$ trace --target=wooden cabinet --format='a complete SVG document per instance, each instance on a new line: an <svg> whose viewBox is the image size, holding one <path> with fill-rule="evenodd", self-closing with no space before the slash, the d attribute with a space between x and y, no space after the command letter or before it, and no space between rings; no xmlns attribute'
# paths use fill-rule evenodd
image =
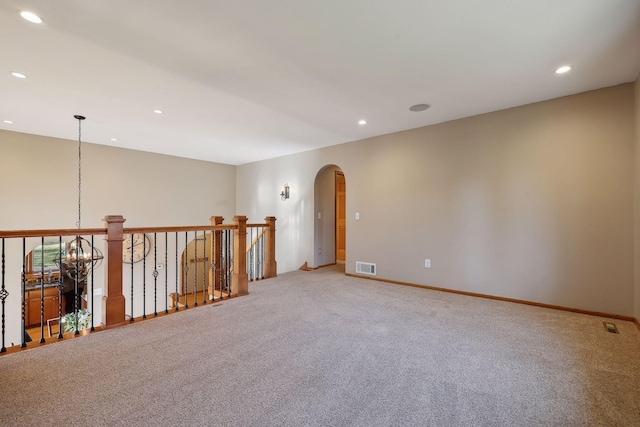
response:
<svg viewBox="0 0 640 427"><path fill-rule="evenodd" d="M41 289L39 286L35 289L25 291L25 327L39 326L41 319L41 300L44 300L44 320L46 325L46 320L59 317L59 308L60 298L57 286L45 287L44 292L44 298L42 299Z"/></svg>

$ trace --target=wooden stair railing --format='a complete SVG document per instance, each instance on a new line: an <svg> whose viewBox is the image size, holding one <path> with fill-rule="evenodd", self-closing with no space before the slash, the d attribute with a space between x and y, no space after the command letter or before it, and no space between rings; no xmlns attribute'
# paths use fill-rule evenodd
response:
<svg viewBox="0 0 640 427"><path fill-rule="evenodd" d="M42 245L47 237L57 238L61 241L66 236L104 236L105 267L105 279L99 292L94 292L92 276L90 289L91 307L93 307L94 295L101 295L96 302L102 306L102 317L95 319L102 328L112 328L126 324L134 320L133 311L134 286L130 285L131 291L131 313L126 312L126 299L123 293L123 275L131 273L131 283L134 283L134 270L138 281L138 271L142 271L142 305L143 319L148 314L158 315L157 306L156 302L169 297L168 289L165 282L164 296L157 286L156 280L162 267L156 267L161 260L156 261L156 247L153 248L153 257L142 261L142 270L138 265L134 268L132 263L130 270L123 271L123 242L126 235L138 233L154 233L154 243L156 233L165 235L165 263L167 263L167 251L166 234L173 233L210 233L215 236L225 233L232 248L224 260L228 263L234 262L226 267L225 278L229 278L229 296L240 296L248 293L247 261L247 251L259 244L264 246L264 278L277 277L277 266L275 258L275 217L266 217L264 223L256 225L262 228L255 239L250 235L251 244L247 248L247 226L253 226L257 224L247 224L246 216L237 216L233 218L234 224L222 225L223 217L211 217L211 225L204 226L154 227L124 227L125 219L120 215L109 215L104 218L105 228L17 230L0 230L1 254L2 264L0 295L1 326L0 331L0 354L6 352L6 338L10 334L13 341L19 332L20 347L26 347L25 303L24 298L28 276L25 263L27 254L26 243L28 238ZM15 300L15 294L22 295L20 322L11 321L12 327L9 334L6 321L5 303ZM48 312L43 314L45 292L41 292L40 315L40 343L44 343L45 339L44 329L49 316ZM145 289L153 293L153 309L148 312L145 307ZM18 252L22 246L21 266L14 263L15 256L6 254L7 250ZM220 260L220 249L211 248L212 258ZM151 264L150 268L153 278L148 277L146 263ZM201 291L196 287L194 291L203 293L207 287L206 281ZM178 271L178 257L176 249L176 271ZM178 304L177 295L173 295L174 304ZM10 258L12 265L5 265ZM210 287L216 284L209 282Z"/></svg>
<svg viewBox="0 0 640 427"><path fill-rule="evenodd" d="M233 277L241 264L246 276L247 255L259 241L261 237L265 239L264 278L277 277L277 264L275 258L275 226L276 218L272 216L267 216L264 223L254 224L248 224L245 217L244 227L241 232L238 228L234 235L234 248L232 263L229 267L221 270L218 263L214 266L213 273L215 274L209 276L209 283L208 290L210 295L216 291L221 289L221 280L225 279L225 274L229 274ZM221 231L212 231L213 237L211 240L211 253L214 260L222 260L221 247L214 242L219 242L221 238ZM262 227L262 229L257 237L248 245L244 249L239 257L241 250L235 250L241 248L242 242L246 242L246 234L247 229L252 227ZM222 224L225 219L221 216L214 216L210 218L211 226L218 226ZM234 222L235 220L240 217L234 217Z"/></svg>

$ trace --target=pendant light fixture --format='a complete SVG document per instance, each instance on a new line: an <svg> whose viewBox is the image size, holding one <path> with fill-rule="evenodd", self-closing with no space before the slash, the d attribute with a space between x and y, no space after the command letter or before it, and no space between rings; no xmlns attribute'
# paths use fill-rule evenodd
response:
<svg viewBox="0 0 640 427"><path fill-rule="evenodd" d="M60 261L61 265L61 270L66 274L67 278L71 279L77 282L83 282L90 273L101 264L104 257L100 250L91 245L88 240L79 235L75 239L68 243L63 257ZM78 120L78 219L76 223L77 228L81 230L81 205L82 183L82 155L81 124L85 117L80 115L74 115L74 118Z"/></svg>

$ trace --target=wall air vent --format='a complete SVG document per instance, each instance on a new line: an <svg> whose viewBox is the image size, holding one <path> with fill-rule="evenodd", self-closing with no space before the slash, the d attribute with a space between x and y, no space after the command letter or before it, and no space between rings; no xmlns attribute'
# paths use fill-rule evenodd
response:
<svg viewBox="0 0 640 427"><path fill-rule="evenodd" d="M375 276L376 274L376 264L372 263L360 262L356 262L356 273Z"/></svg>

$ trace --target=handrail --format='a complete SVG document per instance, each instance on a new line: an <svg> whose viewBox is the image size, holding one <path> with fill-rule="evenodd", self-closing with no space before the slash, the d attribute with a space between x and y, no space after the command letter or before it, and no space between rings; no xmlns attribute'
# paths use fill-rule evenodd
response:
<svg viewBox="0 0 640 427"><path fill-rule="evenodd" d="M204 226L181 226L159 227L137 227L123 228L123 234L142 233L167 232L197 231L212 231L233 230L237 229L237 225L233 224L226 224L228 225Z"/></svg>
<svg viewBox="0 0 640 427"><path fill-rule="evenodd" d="M0 230L0 238L21 238L44 237L71 236L84 235L107 235L107 228L83 228L77 229L69 228L67 229L51 229L29 230ZM206 231L233 230L237 228L237 225L231 224L213 226L209 225L199 226L181 226L159 227L132 227L123 229L123 234L140 233L167 232L198 231Z"/></svg>
<svg viewBox="0 0 640 427"><path fill-rule="evenodd" d="M43 237L71 236L84 235L107 235L107 228L83 228L81 229L56 229L34 230L0 230L0 238L20 238Z"/></svg>

